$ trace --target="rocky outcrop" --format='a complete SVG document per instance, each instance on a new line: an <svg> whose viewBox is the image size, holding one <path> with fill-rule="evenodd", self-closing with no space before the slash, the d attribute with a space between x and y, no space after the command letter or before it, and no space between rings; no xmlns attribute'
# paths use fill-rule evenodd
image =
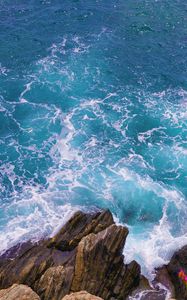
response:
<svg viewBox="0 0 187 300"><path fill-rule="evenodd" d="M0 288L6 288L15 283L22 283L30 286L34 288L36 282L38 281L48 268L58 266L65 266L70 267L74 265L75 254L76 250L75 249L78 244L80 239L92 230L95 232L102 230L114 223L111 213L107 209L106 211L98 212L91 214L87 214L80 212L78 212L66 223L55 237L46 241L41 241L33 245L29 242L23 245L23 248L20 246L16 248L17 257L12 260L12 253L15 252L10 250L3 256L6 257L6 267L2 266L0 269ZM15 250L14 246L13 250Z"/></svg>
<svg viewBox="0 0 187 300"><path fill-rule="evenodd" d="M72 293L69 295L65 296L62 300L103 300L102 298L95 296L85 291L79 291L81 292Z"/></svg>
<svg viewBox="0 0 187 300"><path fill-rule="evenodd" d="M172 279L168 271L167 266L163 266L161 267L156 269L155 272L155 277L153 281L152 280L151 285L150 285L148 281L145 277L141 275L140 282L137 288L133 292L131 296L131 297L135 299L148 300L167 300L165 299L171 300L175 300L175 296L177 300L186 300L186 298L181 298L177 296L177 292L175 290L174 283L173 285Z"/></svg>
<svg viewBox="0 0 187 300"><path fill-rule="evenodd" d="M42 243L33 246L21 255L17 257L13 260L11 260L4 266L0 270L0 288L6 288L10 286L15 283L25 284L33 288L34 288L35 282L37 282L49 267L53 266L64 265L69 265L73 264L75 255L75 251L69 252L62 252L58 250L54 249L49 249Z"/></svg>
<svg viewBox="0 0 187 300"><path fill-rule="evenodd" d="M156 286L159 282L160 283L163 285L170 295L171 299L173 297L174 299L175 295L175 289L170 276L169 274L166 266L163 266L161 267L156 270L156 276L154 282Z"/></svg>
<svg viewBox="0 0 187 300"><path fill-rule="evenodd" d="M75 292L76 291L85 290L95 295L98 295L105 299L111 299L112 297L116 299L124 299L129 293L139 282L140 267L136 262L132 262L129 266L123 264L123 257L122 252L126 238L128 233L128 229L121 226L112 225L98 234L91 234L82 239L78 246L75 264L75 271L72 283L71 290Z"/></svg>
<svg viewBox="0 0 187 300"><path fill-rule="evenodd" d="M140 266L134 261L127 265L124 264L124 258L122 253L128 232L127 228L115 225L111 213L107 210L88 214L77 212L62 228L53 238L33 244L29 242L23 245L19 245L11 249L0 258L0 288L8 288L15 283L28 285L40 296L41 300L61 300L64 296L74 292L74 296L78 292L85 290L89 293L107 300L112 299L126 299L129 293L139 284L140 276ZM90 299L87 294L85 299Z"/></svg>
<svg viewBox="0 0 187 300"><path fill-rule="evenodd" d="M87 214L82 212L77 212L60 230L54 237L46 240L42 240L37 243L28 242L23 244L19 244L9 250L0 257L0 299L5 300L15 300L13 299L25 300L29 299L34 300L80 300L123 300L127 299L158 300L172 299L181 300L187 300L186 276L187 272L187 246L176 252L173 256L169 264L156 270L156 276L151 286L146 278L140 274L140 267L134 260L129 264L124 264L123 250L129 230L125 227L115 225L111 213L107 210Z"/></svg>
<svg viewBox="0 0 187 300"><path fill-rule="evenodd" d="M70 266L65 267L61 266L56 266L58 267L52 267L48 268L44 274L41 277L35 284L34 286L34 290L39 294L41 298L46 300L61 299L67 294L69 293L71 286L74 268Z"/></svg>
<svg viewBox="0 0 187 300"><path fill-rule="evenodd" d="M152 288L148 289L142 285L143 289L140 288L140 285L133 293L134 297L141 294L141 300L163 300L167 299L174 300L187 300L187 245L178 251L174 253L168 265L165 265L155 270L156 274L155 278L152 283ZM181 272L182 276L179 276Z"/></svg>
<svg viewBox="0 0 187 300"><path fill-rule="evenodd" d="M128 300L131 299L139 299L143 300L141 299L145 296L144 295L148 294L148 292L153 290L149 283L148 279L142 275L141 274L139 284L136 289L133 290L133 291L128 299Z"/></svg>
<svg viewBox="0 0 187 300"><path fill-rule="evenodd" d="M112 217L111 213L107 210L105 211L96 213L92 215L93 214L86 214L82 212L78 212L74 214L74 215L57 234L57 235L50 239L48 243L48 247L54 247L62 251L70 251L75 248L83 237L86 236L91 233L95 233L95 234L103 230L114 223L113 217Z"/></svg>
<svg viewBox="0 0 187 300"><path fill-rule="evenodd" d="M13 284L10 288L1 290L0 293L0 299L3 300L40 300L40 298L30 287L23 285Z"/></svg>
<svg viewBox="0 0 187 300"><path fill-rule="evenodd" d="M187 276L187 246L184 246L184 247L175 253L171 259L168 265L166 266L168 273L175 288L175 298L178 300L187 300L187 280L186 283L180 278L179 273L182 270Z"/></svg>

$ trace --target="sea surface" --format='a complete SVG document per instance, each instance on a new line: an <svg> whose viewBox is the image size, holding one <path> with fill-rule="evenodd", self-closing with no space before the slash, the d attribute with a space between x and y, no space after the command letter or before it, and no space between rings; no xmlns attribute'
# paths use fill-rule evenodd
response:
<svg viewBox="0 0 187 300"><path fill-rule="evenodd" d="M141 264L143 273L150 276L154 268L167 262L175 250L187 243L187 2L182 0L44 0L0 0L0 252L4 251L18 242L53 234L77 209L88 211L98 208L110 208L117 222L127 225L130 231L125 248L125 261L135 259Z"/></svg>

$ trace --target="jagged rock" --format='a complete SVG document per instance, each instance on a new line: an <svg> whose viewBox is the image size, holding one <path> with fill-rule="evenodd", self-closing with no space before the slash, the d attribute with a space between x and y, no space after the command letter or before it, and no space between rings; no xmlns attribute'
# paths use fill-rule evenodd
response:
<svg viewBox="0 0 187 300"><path fill-rule="evenodd" d="M72 217L52 239L44 240L34 244L29 242L22 245L17 245L5 253L0 259L0 288L9 288L13 283L25 284L29 286L39 295L42 300L61 300L63 297L71 292L77 292L85 290L90 293L106 300L113 299L126 299L127 295L139 284L140 276L140 266L134 261L127 265L124 264L124 258L122 253L128 231L125 227L115 225L111 214L108 210L105 211L87 214L78 212Z"/></svg>
<svg viewBox="0 0 187 300"><path fill-rule="evenodd" d="M3 300L40 300L40 297L29 287L25 285L21 285L15 284L10 287L11 288L1 290L0 293L0 299Z"/></svg>
<svg viewBox="0 0 187 300"><path fill-rule="evenodd" d="M83 291L79 291L81 292L72 293L69 295L65 296L62 300L103 300L102 298L98 297L88 293L89 292Z"/></svg>
<svg viewBox="0 0 187 300"><path fill-rule="evenodd" d="M164 267L156 269L156 276L152 282L151 281L151 286L150 284L146 277L145 278L142 274L141 277L140 282L138 286L133 292L128 299L132 299L151 300L166 300L166 299L172 300L172 298L170 299L167 296L174 297L174 288L172 284L169 276L167 272L166 267L162 266Z"/></svg>
<svg viewBox="0 0 187 300"><path fill-rule="evenodd" d="M25 243L22 245L18 245L7 251L0 259L1 266L0 271L0 288L6 288L15 283L27 284L33 288L36 281L38 281L48 268L61 265L66 266L67 264L72 266L74 263L75 253L72 249L76 247L82 237L91 232L95 232L96 233L106 228L114 222L112 215L108 210L87 214L80 212L75 213L73 217L66 223L55 237L46 241L41 241L33 245L31 242ZM18 256L16 258L14 253Z"/></svg>
<svg viewBox="0 0 187 300"><path fill-rule="evenodd" d="M45 271L52 266L64 265L73 263L74 265L75 251L69 252L62 252L58 250L54 249L49 249L45 247L43 243L39 244L40 245L35 245L29 249L21 255L12 260L0 269L0 288L6 288L10 286L15 283L25 284L33 288L36 281L38 281Z"/></svg>
<svg viewBox="0 0 187 300"><path fill-rule="evenodd" d="M52 267L48 269L47 270L42 276L39 281L35 283L34 288L35 291L40 295L41 299L47 300L62 299L62 297L69 293L73 275L74 268L72 267L68 267L64 268L63 266L59 266L57 267Z"/></svg>
<svg viewBox="0 0 187 300"><path fill-rule="evenodd" d="M184 247L175 253L171 259L168 265L167 264L167 269L173 284L175 288L175 296L177 300L186 300L187 298L187 289L185 284L182 280L178 275L182 269L187 276L187 246L184 246Z"/></svg>
<svg viewBox="0 0 187 300"><path fill-rule="evenodd" d="M127 228L120 226L112 225L97 234L90 234L81 240L78 246L75 265L75 271L71 288L71 291L76 292L81 290L85 290L92 294L99 296L106 300L113 297L117 299L124 299L132 289L138 285L140 277L140 267L135 261L128 265L124 265L122 252L128 232Z"/></svg>
<svg viewBox="0 0 187 300"><path fill-rule="evenodd" d="M144 275L141 275L140 277L140 281L139 286L138 286L140 290L151 290L152 289L148 280Z"/></svg>
<svg viewBox="0 0 187 300"><path fill-rule="evenodd" d="M172 282L168 272L166 266L164 266L162 267L157 269L156 272L156 276L154 282L155 285L159 285L157 284L160 283L170 292L170 297L175 297L175 291L174 286Z"/></svg>
<svg viewBox="0 0 187 300"><path fill-rule="evenodd" d="M165 300L169 298L166 298L167 292L163 290L157 290L159 291L153 290L149 290L151 291L145 291L141 293L140 292L141 298L137 298L137 299L146 300Z"/></svg>
<svg viewBox="0 0 187 300"><path fill-rule="evenodd" d="M30 241L26 241L28 242L19 243L9 249L4 253L1 255L0 260L0 266L7 263L10 260L14 259L19 256L20 256L33 247L33 246L38 243L33 243ZM40 243L42 242L41 240Z"/></svg>
<svg viewBox="0 0 187 300"><path fill-rule="evenodd" d="M141 294L142 298L144 294L147 294L147 292L152 290L152 287L151 287L149 282L147 278L145 276L141 275L140 278L140 280L138 285L136 289L134 289L130 296L131 297L127 299L129 299L140 298L137 296Z"/></svg>
<svg viewBox="0 0 187 300"><path fill-rule="evenodd" d="M103 230L113 224L114 224L114 221L112 215L109 210L103 210L105 211L95 213L93 214L86 214L80 211L77 212L53 238L49 240L48 245L48 247L54 247L62 251L69 251L75 248L83 237L91 233L97 233Z"/></svg>

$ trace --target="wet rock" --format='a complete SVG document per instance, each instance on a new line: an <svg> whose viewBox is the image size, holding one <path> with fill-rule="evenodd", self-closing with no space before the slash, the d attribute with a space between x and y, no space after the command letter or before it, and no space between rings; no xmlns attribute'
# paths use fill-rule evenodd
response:
<svg viewBox="0 0 187 300"><path fill-rule="evenodd" d="M151 291L145 291L140 294L141 296L141 298L139 299L144 300L165 300L169 298L166 298L167 294L167 292L163 290L157 290L159 291L153 290L149 290Z"/></svg>
<svg viewBox="0 0 187 300"><path fill-rule="evenodd" d="M30 241L26 241L28 242L19 243L16 245L7 250L6 252L1 255L0 260L0 267L1 265L6 263L10 260L14 259L18 256L20 256L30 249L35 245L38 243L33 243Z"/></svg>
<svg viewBox="0 0 187 300"><path fill-rule="evenodd" d="M151 288L150 284L148 280L145 276L141 275L140 278L140 282L138 288L141 290L152 290L152 286Z"/></svg>
<svg viewBox="0 0 187 300"><path fill-rule="evenodd" d="M53 238L49 240L48 245L49 248L54 247L62 251L70 251L75 248L83 237L91 233L97 233L103 230L112 224L114 224L114 221L112 215L109 210L105 210L101 212L97 212L93 214L87 214L80 211L77 212Z"/></svg>
<svg viewBox="0 0 187 300"><path fill-rule="evenodd" d="M0 299L3 300L40 300L40 297L29 287L25 285L21 285L15 284L10 287L11 288L1 290L0 293Z"/></svg>
<svg viewBox="0 0 187 300"><path fill-rule="evenodd" d="M156 269L156 275L154 279L151 283L151 285L150 285L148 280L143 276L141 275L140 283L139 284L136 290L135 289L131 295L132 298L128 298L131 299L152 300L161 300L170 299L167 297L175 297L175 293L173 284L167 270L166 266L163 266L163 267Z"/></svg>
<svg viewBox="0 0 187 300"><path fill-rule="evenodd" d="M166 267L167 266L163 266L163 267L157 269L156 272L156 276L154 282L154 284L158 284L160 283L167 289L170 294L170 297L175 297L175 289L170 277L170 276Z"/></svg>
<svg viewBox="0 0 187 300"><path fill-rule="evenodd" d="M167 266L167 270L169 274L173 284L175 288L175 298L178 300L186 300L187 298L187 289L185 284L182 280L178 275L181 270L187 275L187 246L184 246L184 247L175 253Z"/></svg>
<svg viewBox="0 0 187 300"><path fill-rule="evenodd" d="M142 297L145 293L146 294L150 291L152 291L152 287L150 285L148 280L145 276L141 275L140 278L139 284L138 284L137 288L133 290L133 291L129 297L128 299L132 299L133 297L133 299L137 297L139 299L138 295L142 295Z"/></svg>
<svg viewBox="0 0 187 300"><path fill-rule="evenodd" d="M79 291L81 292L72 293L69 295L65 296L62 300L104 300L101 298L88 293L85 291Z"/></svg>
<svg viewBox="0 0 187 300"><path fill-rule="evenodd" d="M71 288L71 291L76 292L81 290L85 290L92 294L102 297L104 299L110 299L113 297L117 299L124 299L132 289L138 285L140 277L140 266L134 261L128 265L124 265L122 252L128 232L127 228L120 226L112 225L97 234L90 234L82 239L78 245L75 266L75 271Z"/></svg>

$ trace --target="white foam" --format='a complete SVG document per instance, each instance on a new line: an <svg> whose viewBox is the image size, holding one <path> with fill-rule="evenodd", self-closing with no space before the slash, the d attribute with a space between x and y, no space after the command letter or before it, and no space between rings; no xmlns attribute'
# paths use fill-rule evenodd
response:
<svg viewBox="0 0 187 300"><path fill-rule="evenodd" d="M27 92L31 90L32 85L34 81L32 81L30 82L25 85L25 90L24 88L23 92L21 92L19 99L20 103L27 103L28 102L24 97L24 96Z"/></svg>
<svg viewBox="0 0 187 300"><path fill-rule="evenodd" d="M140 234L133 234L133 229L130 233L127 239L126 245L124 251L125 256L127 261L131 261L132 259L136 259L142 267L142 271L144 275L149 277L150 279L154 279L154 269L158 267L168 263L170 259L174 252L179 249L183 246L187 244L187 234L182 235L174 237L171 232L171 227L168 219L167 218L166 209L164 209L163 217L159 222L159 224L154 226L149 232L143 232Z"/></svg>
<svg viewBox="0 0 187 300"><path fill-rule="evenodd" d="M163 132L163 130L167 128L160 126L158 128L154 128L150 130L148 130L145 132L140 132L138 135L138 140L141 142L146 142L146 140L150 138L152 135L153 134L156 132L161 132L159 131Z"/></svg>
<svg viewBox="0 0 187 300"><path fill-rule="evenodd" d="M2 75L7 76L9 71L9 69L5 68L7 67L2 66L1 62L0 64L0 75Z"/></svg>
<svg viewBox="0 0 187 300"><path fill-rule="evenodd" d="M54 199L49 196L54 196L54 194L50 195L49 193L45 192L41 193L36 187L31 189L31 185L25 188L25 192L23 190L23 195L25 193L25 197L16 200L16 196L14 202L9 205L7 209L8 220L4 228L0 232L0 251L1 253L20 242L26 241L28 239L36 241L47 235L54 235L59 228L70 218L75 211L79 209L77 205L73 207L69 204L64 204L60 206L54 206ZM14 212L13 216L11 212ZM26 191L28 189L29 193Z"/></svg>

